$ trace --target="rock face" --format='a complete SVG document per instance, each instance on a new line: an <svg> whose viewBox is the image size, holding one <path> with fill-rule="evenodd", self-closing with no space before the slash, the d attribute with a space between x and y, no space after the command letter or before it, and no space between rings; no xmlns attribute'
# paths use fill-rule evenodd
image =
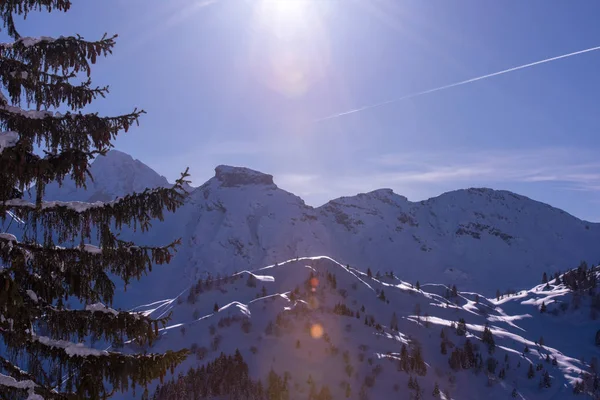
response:
<svg viewBox="0 0 600 400"><path fill-rule="evenodd" d="M250 185L254 184L261 185L274 185L273 176L242 167L234 167L222 165L216 167L215 172L215 178L220 182L223 187L235 187L245 185Z"/></svg>

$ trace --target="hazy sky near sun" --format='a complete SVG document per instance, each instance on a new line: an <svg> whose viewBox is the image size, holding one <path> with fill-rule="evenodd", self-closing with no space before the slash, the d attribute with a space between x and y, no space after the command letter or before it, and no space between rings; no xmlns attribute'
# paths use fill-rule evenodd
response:
<svg viewBox="0 0 600 400"><path fill-rule="evenodd" d="M581 218L600 222L600 52L591 52L345 116L315 123L319 118L555 56L600 45L600 2L497 1L319 0L78 0L67 14L32 14L20 28L28 36L81 34L91 40L106 32L120 35L113 57L101 60L93 70L94 83L111 85L111 95L93 105L101 114L128 113L134 106L147 110L140 127L120 136L115 147L139 159L172 180L188 165L197 186L212 176L217 164L245 166L275 175L275 183L316 206L332 198L388 187L416 202L452 189L477 186L511 190L562 208Z"/></svg>

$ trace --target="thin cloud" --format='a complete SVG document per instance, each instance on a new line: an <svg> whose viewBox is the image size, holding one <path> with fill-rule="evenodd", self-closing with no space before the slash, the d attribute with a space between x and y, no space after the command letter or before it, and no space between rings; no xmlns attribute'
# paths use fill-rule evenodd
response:
<svg viewBox="0 0 600 400"><path fill-rule="evenodd" d="M301 197L319 197L329 195L330 192L326 185L324 185L320 175L312 174L290 173L282 173L280 174L275 174L274 179L276 184L280 187L286 190L289 190L293 193Z"/></svg>
<svg viewBox="0 0 600 400"><path fill-rule="evenodd" d="M444 183L487 182L491 184L501 182L559 182L573 185L573 188L596 190L600 185L600 162L596 161L593 153L582 149L546 148L546 149L463 152L434 153L430 152L405 154L388 154L371 160L374 174L380 175L378 180L384 179L392 183L402 182L423 183Z"/></svg>

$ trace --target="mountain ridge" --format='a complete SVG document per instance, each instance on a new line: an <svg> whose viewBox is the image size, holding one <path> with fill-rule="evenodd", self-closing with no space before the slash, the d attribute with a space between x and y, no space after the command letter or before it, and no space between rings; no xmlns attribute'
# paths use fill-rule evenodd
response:
<svg viewBox="0 0 600 400"><path fill-rule="evenodd" d="M483 293L492 294L497 290L518 289L523 283L539 280L543 272L555 273L576 266L583 259L594 263L599 259L600 225L584 221L549 205L509 191L484 188L459 189L425 200L413 202L387 188L334 199L319 207L309 206L298 196L279 188L273 176L249 168L220 165L215 168L215 175L202 185L190 191L184 205L174 214L167 214L164 221L155 223L149 235L142 236L133 232L125 232L123 237L146 244L164 244L181 237L182 243L171 266L157 269L134 285L122 299L132 306L136 301L151 301L150 296L169 297L185 289L189 283L208 273L230 274L237 270L249 270L286 259L307 256L330 256L346 264L370 267L375 271L389 268L409 281L416 280L456 284L463 288L476 288ZM139 181L136 185L149 187L167 180L154 173L147 182ZM92 166L100 175L111 176L99 170L96 160ZM60 193L56 197L68 198L70 193ZM115 186L123 191L127 185ZM128 158L117 154L119 160Z"/></svg>

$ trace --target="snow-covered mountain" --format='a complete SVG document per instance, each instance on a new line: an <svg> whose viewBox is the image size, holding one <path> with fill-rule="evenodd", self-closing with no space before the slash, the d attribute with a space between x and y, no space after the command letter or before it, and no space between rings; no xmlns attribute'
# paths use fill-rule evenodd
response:
<svg viewBox="0 0 600 400"><path fill-rule="evenodd" d="M182 291L190 279L197 278L207 271L229 273L300 256L328 255L345 264L368 266L375 271L389 269L411 281L419 279L458 285L463 288L475 288L492 295L497 290L522 288L524 284L539 281L542 271L555 272L576 266L583 259L594 262L600 258L600 225L580 220L558 209L509 192L486 189L457 190L422 202L411 202L387 189L334 200L318 208L309 207L298 197L277 187L271 176L243 168L218 166L214 177L191 193L185 205L159 228L165 232L178 232L184 241L174 265L173 285Z"/></svg>
<svg viewBox="0 0 600 400"><path fill-rule="evenodd" d="M239 167L217 166L214 177L191 192L184 206L161 223L155 223L149 235L135 239L148 244L165 243L181 236L183 244L171 266L154 269L152 274L133 286L121 300L126 304L173 296L188 287L189 283L209 272L226 274L301 256L330 256L346 265L359 265L383 272L389 270L409 281L418 280L458 285L462 289L473 289L492 296L498 290L518 289L539 281L543 270L552 273L574 267L582 260L594 262L600 259L600 225L583 221L553 207L510 192L487 189L456 190L425 201L412 202L388 189L333 200L318 208L310 207L300 198L276 186L271 175ZM92 200L111 199L131 191L168 184L166 179L126 154L112 151L105 157L99 157L91 166L96 181L85 190L73 190L73 184L68 182L61 187L49 187L46 198L53 200Z"/></svg>
<svg viewBox="0 0 600 400"><path fill-rule="evenodd" d="M60 185L56 183L49 184L46 188L45 200L93 202L98 201L106 202L114 200L119 197L135 192L140 192L148 188L164 187L169 185L168 180L143 163L127 154L116 150L111 150L104 156L99 156L92 162L90 170L94 181L88 180L87 189L77 188L73 180L67 179Z"/></svg>
<svg viewBox="0 0 600 400"><path fill-rule="evenodd" d="M459 190L416 203L387 189L337 199L317 208L306 205L302 199L276 186L271 175L239 167L217 166L214 177L190 193L184 205L145 235L125 230L122 237L144 244L164 244L180 236L183 241L173 262L154 271L118 294L114 308L130 308L158 318L172 312L172 319L151 349L142 349L129 342L124 351L162 351L189 347L193 354L161 383L152 384L150 395L157 400L197 398L209 385L211 397L221 399L251 399L259 391L258 380L273 399L283 388L293 400L420 398L461 399L576 399L575 390L591 394L600 383L593 375L600 355L597 317L600 299L590 281L574 275L555 277L555 273L576 267L582 259L594 263L600 259L600 225L582 221L562 211L514 193L484 189ZM169 185L166 179L123 153L111 152L91 165L95 180L86 190L74 190L71 182L47 188L47 200L110 200L136 190ZM118 398L138 398L141 393L129 391ZM599 279L600 269L582 275ZM549 283L535 286L546 272Z"/></svg>
<svg viewBox="0 0 600 400"><path fill-rule="evenodd" d="M600 307L600 298L593 287L600 276L600 270L583 269L567 276L551 277L547 284L494 298L433 283L412 284L390 274L375 277L326 257L298 259L221 278L212 277L198 281L179 296L139 307L135 310L156 317L172 313L172 320L150 350L162 351L187 347L193 352L161 385L153 385L149 394L156 393L156 399L191 399L195 398L250 399L260 390L244 376L243 368L233 366L222 360L211 373L203 369L198 375L193 370L217 359L221 353L243 359L254 384L259 380L272 399L410 399L433 398L470 400L519 398L528 400L586 398L573 392L599 393L594 371L598 372L597 317ZM281 388L271 371L285 381L285 391L289 397L278 397L271 392ZM130 344L129 351L141 350ZM136 397L127 392L122 398ZM198 397L205 390L208 397Z"/></svg>

